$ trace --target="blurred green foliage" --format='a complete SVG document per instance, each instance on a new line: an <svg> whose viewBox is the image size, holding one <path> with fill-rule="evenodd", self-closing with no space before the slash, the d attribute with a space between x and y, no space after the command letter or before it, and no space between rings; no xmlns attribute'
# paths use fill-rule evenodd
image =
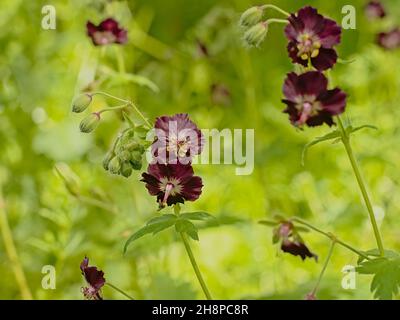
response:
<svg viewBox="0 0 400 320"><path fill-rule="evenodd" d="M93 135L79 133L80 116L71 113L71 101L82 89L96 87L119 96L133 99L150 119L185 111L202 128L255 128L255 170L251 176L235 176L233 166L199 165L195 169L204 181L203 194L197 202L185 204L186 211L207 211L220 218L220 224L210 223L200 228L200 243L193 243L194 251L214 298L302 299L315 283L322 265L280 253L271 243L272 231L256 221L277 214L289 216L297 215L328 231L332 231L356 247L365 250L375 248L375 240L347 158L341 144L321 144L309 150L305 167L300 166L302 149L307 142L329 131L327 127L298 131L290 125L280 100L283 79L292 67L285 50L286 42L280 25L273 25L260 49L250 50L243 48L237 23L241 12L256 2L241 0L169 0L104 1L96 0L62 0L42 1L2 0L0 6L0 76L0 181L5 210L27 283L35 299L82 299L80 289L84 284L78 265L85 254L105 273L106 279L140 299L191 299L203 297L182 244L170 229L153 237L147 236L132 244L127 254L122 254L123 245L128 237L155 214L157 206L154 198L148 195L137 171L128 179L111 175L103 170L101 162L122 124L119 115L107 115ZM400 178L398 167L400 135L398 127L400 94L399 51L387 52L374 45L375 34L394 25L400 16L400 8L395 0L385 2L391 15L384 21L369 23L363 15L364 0L351 1L357 10L357 30L345 30L339 52L342 59L355 61L349 64L337 65L331 73L332 81L350 94L346 115L355 126L368 123L379 127L378 131L362 131L354 137L353 144L368 183L376 211L383 213L382 232L386 247L399 251L400 199L397 195ZM356 265L357 256L337 246L318 295L322 299L371 299L369 275L358 275L355 290L341 289L344 265ZM86 20L97 22L114 15L129 31L129 43L122 47L94 48L85 33ZM21 291L13 272L13 264L0 240L0 299L21 299ZM291 12L310 2L323 13L339 21L343 18L340 9L350 1L302 1L276 0L271 2ZM329 249L329 241L312 232L303 236L313 251L323 260ZM57 30L43 30L41 9L44 4L53 4L57 11ZM41 285L43 265L54 265L57 273L56 290L44 290ZM71 180L68 189L54 168L55 164ZM108 299L124 298L106 287L103 295ZM115 49L124 57L125 66L116 64ZM95 109L105 105L105 101L97 98ZM123 67L127 73L122 77L114 74Z"/></svg>

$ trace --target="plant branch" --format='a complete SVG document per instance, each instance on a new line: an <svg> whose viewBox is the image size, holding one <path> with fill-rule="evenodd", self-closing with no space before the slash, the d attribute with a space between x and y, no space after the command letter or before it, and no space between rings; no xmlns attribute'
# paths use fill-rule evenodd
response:
<svg viewBox="0 0 400 320"><path fill-rule="evenodd" d="M112 284L108 282L105 283L105 284L112 288L129 299L131 300L135 300L135 299L125 292Z"/></svg>
<svg viewBox="0 0 400 320"><path fill-rule="evenodd" d="M317 291L323 277L328 265L331 258L336 241L332 239L329 251L327 257L325 261L322 269L315 286L311 294L314 295L315 295Z"/></svg>
<svg viewBox="0 0 400 320"><path fill-rule="evenodd" d="M350 138L339 116L337 117L342 138L342 141L345 147L348 156L358 184L365 202L368 212L371 224L373 228L374 233L381 257L385 255L382 239L379 230L371 202L370 198L368 194L366 186L361 174L359 167L353 152L350 142Z"/></svg>

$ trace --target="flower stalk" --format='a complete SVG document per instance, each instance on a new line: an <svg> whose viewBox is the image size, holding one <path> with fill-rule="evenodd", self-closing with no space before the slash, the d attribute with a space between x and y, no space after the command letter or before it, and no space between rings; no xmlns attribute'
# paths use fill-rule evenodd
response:
<svg viewBox="0 0 400 320"><path fill-rule="evenodd" d="M134 298L125 292L121 289L120 289L112 284L108 282L105 283L105 284L116 291L128 298L130 300L135 300Z"/></svg>
<svg viewBox="0 0 400 320"><path fill-rule="evenodd" d="M383 257L385 254L382 240L379 229L373 209L371 201L369 196L367 190L364 180L362 176L357 162L352 149L350 142L350 138L339 116L337 117L341 134L342 141L346 150L348 156L358 184L360 189L367 208L371 224L373 228L374 233L380 254Z"/></svg>

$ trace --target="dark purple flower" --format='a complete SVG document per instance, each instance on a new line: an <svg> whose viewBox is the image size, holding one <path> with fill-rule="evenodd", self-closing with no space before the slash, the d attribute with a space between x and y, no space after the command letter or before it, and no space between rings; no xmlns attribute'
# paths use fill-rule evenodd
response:
<svg viewBox="0 0 400 320"><path fill-rule="evenodd" d="M312 71L299 75L292 72L287 75L283 88L285 99L282 100L288 107L283 111L289 114L289 118L292 124L299 127L305 124L309 126L317 126L325 123L330 126L334 124L333 116L344 112L346 104L346 94L338 88L327 90L328 82L326 77L321 73L317 71Z"/></svg>
<svg viewBox="0 0 400 320"><path fill-rule="evenodd" d="M365 13L368 19L372 20L385 17L386 15L385 9L380 1L370 1L365 7Z"/></svg>
<svg viewBox="0 0 400 320"><path fill-rule="evenodd" d="M333 67L337 60L337 54L333 47L341 42L341 27L333 20L326 18L319 14L317 10L309 6L299 9L298 14L293 14L288 18L289 22L285 29L285 34L289 41L288 48L289 55L293 62L306 66L310 62L317 70L322 71Z"/></svg>
<svg viewBox="0 0 400 320"><path fill-rule="evenodd" d="M150 164L146 173L141 174L144 179L140 180L146 183L146 187L151 195L157 196L157 201L160 205L160 209L166 205L170 206L177 203L184 203L185 200L192 201L198 199L202 191L203 184L201 178L193 175L194 173L192 166L189 164L184 164L179 163L175 164Z"/></svg>
<svg viewBox="0 0 400 320"><path fill-rule="evenodd" d="M97 46L106 45L114 43L123 44L127 42L127 30L120 28L117 21L111 18L108 18L100 23L98 26L94 25L92 22L88 21L86 26L87 28L87 32L88 36L92 39L93 44Z"/></svg>
<svg viewBox="0 0 400 320"><path fill-rule="evenodd" d="M316 293L310 292L312 293L308 293L305 297L304 300L317 300L317 298L315 294Z"/></svg>
<svg viewBox="0 0 400 320"><path fill-rule="evenodd" d="M388 32L385 32L379 33L377 39L377 43L382 47L389 50L392 50L400 48L400 28L398 27L397 27Z"/></svg>
<svg viewBox="0 0 400 320"><path fill-rule="evenodd" d="M201 132L198 128L195 123L190 120L187 114L177 114L173 116L163 116L156 119L155 126L155 131L156 139L152 146L153 154L157 163L165 163L176 164L178 161L183 164L189 164L194 156L201 153L204 143L204 138Z"/></svg>
<svg viewBox="0 0 400 320"><path fill-rule="evenodd" d="M88 285L87 287L81 288L85 298L91 300L102 300L101 293L101 289L104 285L106 280L105 280L103 271L99 270L94 266L89 266L89 260L86 256L81 263L80 266L81 271Z"/></svg>
<svg viewBox="0 0 400 320"><path fill-rule="evenodd" d="M300 256L304 261L308 257L317 260L317 256L309 250L300 236L292 222L288 221L283 221L273 230L274 238L274 242L280 242L281 246L280 247L282 251L291 254L295 256Z"/></svg>

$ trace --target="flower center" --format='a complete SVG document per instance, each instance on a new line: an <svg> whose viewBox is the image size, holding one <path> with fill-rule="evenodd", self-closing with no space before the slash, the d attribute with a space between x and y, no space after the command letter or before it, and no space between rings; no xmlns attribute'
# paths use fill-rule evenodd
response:
<svg viewBox="0 0 400 320"><path fill-rule="evenodd" d="M189 141L186 139L180 140L176 137L169 137L169 141L168 143L167 150L168 152L172 152L179 157L185 157L186 154L189 149Z"/></svg>
<svg viewBox="0 0 400 320"><path fill-rule="evenodd" d="M298 51L298 56L303 60L308 60L308 59L317 57L319 53L319 49L321 48L321 42L320 42L318 37L309 33L302 33L304 34L300 34L297 40L298 42L297 46L299 53Z"/></svg>
<svg viewBox="0 0 400 320"><path fill-rule="evenodd" d="M301 98L301 99L296 106L296 107L299 112L299 118L296 123L298 125L302 125L307 122L308 119L313 116L317 115L320 110L321 110L321 106L314 96L305 96Z"/></svg>
<svg viewBox="0 0 400 320"><path fill-rule="evenodd" d="M169 197L169 196L173 196L180 193L182 189L182 186L178 183L180 182L178 179L174 178L169 178L171 179L166 178L162 178L160 182L160 183L159 187L162 192L164 192L164 196L161 204L164 205L166 204Z"/></svg>
<svg viewBox="0 0 400 320"><path fill-rule="evenodd" d="M116 38L112 32L107 31L101 32L103 31L96 31L93 36L96 43L100 45L103 45L115 42Z"/></svg>

